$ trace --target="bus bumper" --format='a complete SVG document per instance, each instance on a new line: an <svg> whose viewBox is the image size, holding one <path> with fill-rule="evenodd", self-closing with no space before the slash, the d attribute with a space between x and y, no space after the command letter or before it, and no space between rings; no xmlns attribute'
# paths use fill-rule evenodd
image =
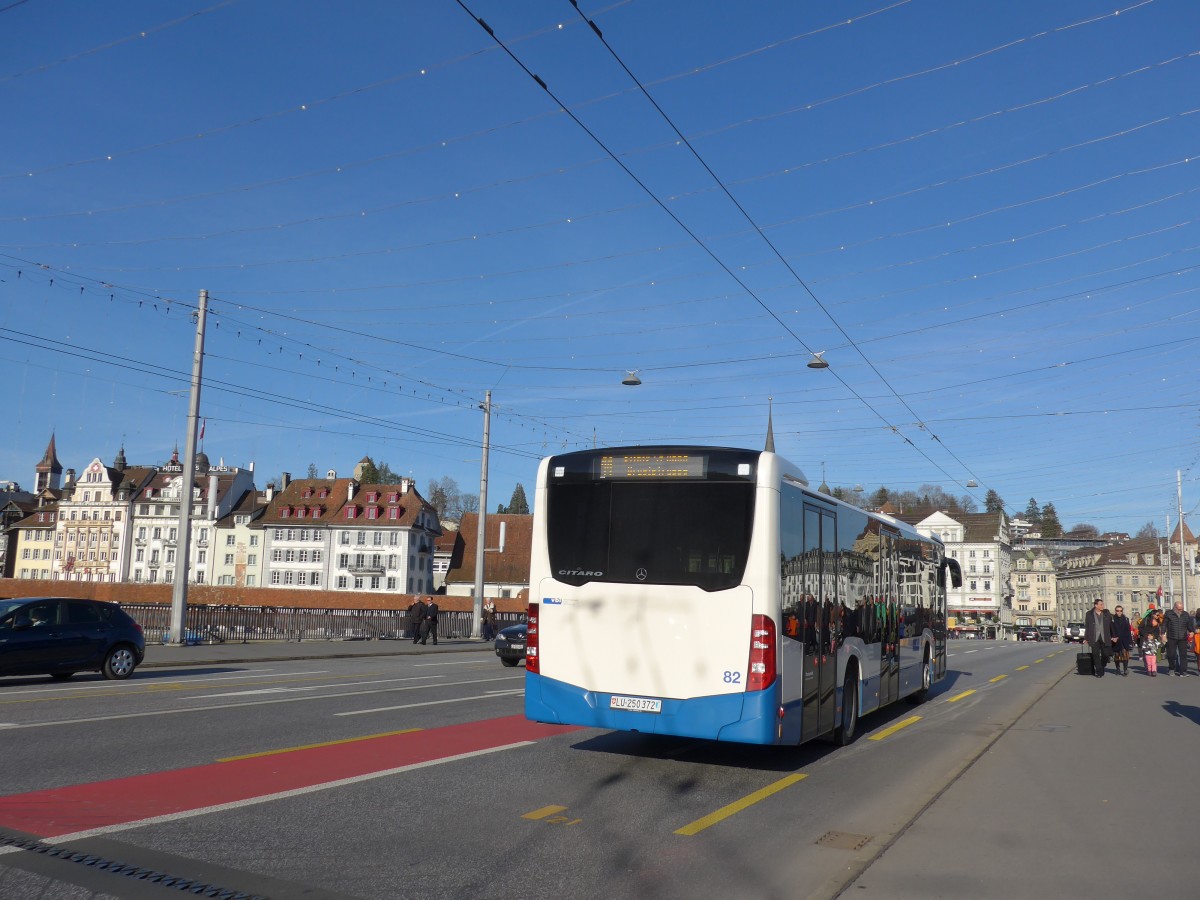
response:
<svg viewBox="0 0 1200 900"><path fill-rule="evenodd" d="M539 674L526 672L525 685L525 716L534 721L646 733L758 744L775 744L779 742L779 706L778 683L765 691L713 695L682 700L661 698L662 712L655 713L610 709L611 694L586 690Z"/></svg>

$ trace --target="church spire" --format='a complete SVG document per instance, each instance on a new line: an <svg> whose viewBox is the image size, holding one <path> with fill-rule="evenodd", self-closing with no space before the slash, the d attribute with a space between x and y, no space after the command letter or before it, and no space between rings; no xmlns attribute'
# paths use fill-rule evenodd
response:
<svg viewBox="0 0 1200 900"><path fill-rule="evenodd" d="M773 398L768 397L769 407L768 422L765 446L764 449L768 452L775 452L775 447L773 431L773 410L772 408Z"/></svg>
<svg viewBox="0 0 1200 900"><path fill-rule="evenodd" d="M53 432L42 459L35 468L35 491L39 492L45 489L56 489L60 486L63 469L56 455L56 441Z"/></svg>

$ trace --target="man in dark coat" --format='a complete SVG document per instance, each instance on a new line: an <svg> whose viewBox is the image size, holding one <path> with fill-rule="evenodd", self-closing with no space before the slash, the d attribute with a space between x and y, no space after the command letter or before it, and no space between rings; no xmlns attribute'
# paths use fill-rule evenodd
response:
<svg viewBox="0 0 1200 900"><path fill-rule="evenodd" d="M409 608L409 619L412 641L415 644L419 641L424 630L425 624L426 606L421 598L417 598Z"/></svg>
<svg viewBox="0 0 1200 900"><path fill-rule="evenodd" d="M1093 676L1102 677L1111 654L1111 615L1104 607L1104 601L1098 598L1094 602L1093 608L1085 615L1085 639L1091 649L1093 664Z"/></svg>
<svg viewBox="0 0 1200 900"><path fill-rule="evenodd" d="M438 605L432 597L427 597L424 606L424 627L422 631L420 644L425 645L428 637L432 636L434 646L438 644L437 634L438 612L439 612Z"/></svg>
<svg viewBox="0 0 1200 900"><path fill-rule="evenodd" d="M1188 676L1188 645L1196 627L1194 619L1185 609L1182 601L1177 600L1164 617L1164 626L1166 634L1166 657L1169 668L1177 676Z"/></svg>

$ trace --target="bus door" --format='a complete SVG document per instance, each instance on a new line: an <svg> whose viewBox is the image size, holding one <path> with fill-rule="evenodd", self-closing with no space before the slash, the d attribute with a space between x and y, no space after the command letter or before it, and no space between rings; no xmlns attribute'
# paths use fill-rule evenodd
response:
<svg viewBox="0 0 1200 900"><path fill-rule="evenodd" d="M801 627L804 645L801 739L806 740L832 730L836 711L836 655L833 651L833 633L837 624L832 607L836 597L836 521L833 512L806 505L804 510L803 562L804 578L803 613Z"/></svg>
<svg viewBox="0 0 1200 900"><path fill-rule="evenodd" d="M900 672L899 647L899 534L884 528L881 532L880 560L881 564L878 613L880 617L879 625L881 633L881 660L879 701L881 707L899 699L899 676Z"/></svg>

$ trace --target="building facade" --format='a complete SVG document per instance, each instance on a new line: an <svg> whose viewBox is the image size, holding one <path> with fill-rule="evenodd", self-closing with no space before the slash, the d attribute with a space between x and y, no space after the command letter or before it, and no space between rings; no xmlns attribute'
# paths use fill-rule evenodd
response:
<svg viewBox="0 0 1200 900"><path fill-rule="evenodd" d="M1013 632L1011 571L1012 565L1010 531L1005 513L950 513L939 511L922 517L904 516L923 535L941 537L948 555L960 562L963 575L963 586L947 590L948 619L953 619L952 628L958 632L992 638L1009 637Z"/></svg>
<svg viewBox="0 0 1200 900"><path fill-rule="evenodd" d="M1054 563L1049 554L1043 550L1014 549L1012 553L1013 575L1013 623L1015 627L1034 626L1058 630L1062 623L1058 620L1057 597L1057 579Z"/></svg>

